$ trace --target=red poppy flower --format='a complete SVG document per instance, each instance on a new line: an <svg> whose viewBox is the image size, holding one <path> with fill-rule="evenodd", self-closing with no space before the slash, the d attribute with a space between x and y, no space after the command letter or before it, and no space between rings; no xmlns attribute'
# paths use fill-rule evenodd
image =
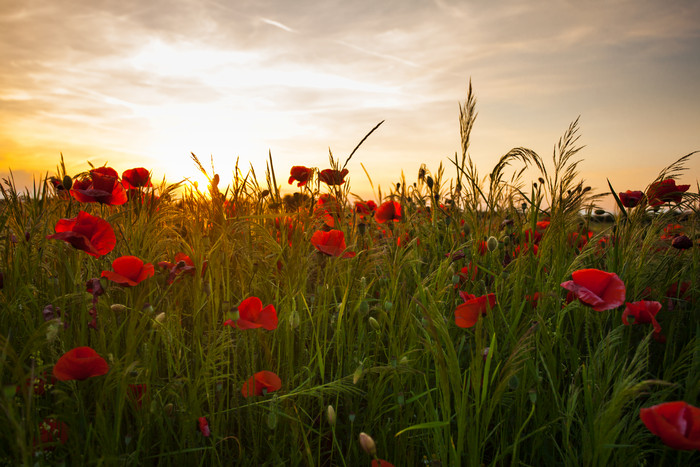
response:
<svg viewBox="0 0 700 467"><path fill-rule="evenodd" d="M48 239L53 239L62 240L70 244L76 249L81 250L94 257L99 257L108 253L116 246L116 238L113 230L110 224L105 220L82 211L81 210L76 218L59 219L55 226L55 234L47 236Z"/></svg>
<svg viewBox="0 0 700 467"><path fill-rule="evenodd" d="M293 166L290 171L290 177L287 183L291 184L295 181L297 181L297 187L301 187L307 184L310 178L313 173L313 169L302 166Z"/></svg>
<svg viewBox="0 0 700 467"><path fill-rule="evenodd" d="M209 437L211 434L210 428L207 420L206 417L199 417L198 420L198 427L200 431L204 437Z"/></svg>
<svg viewBox="0 0 700 467"><path fill-rule="evenodd" d="M349 173L348 169L344 169L341 171L330 169L326 169L321 171L319 175L319 179L328 185L340 185L345 183L344 177Z"/></svg>
<svg viewBox="0 0 700 467"><path fill-rule="evenodd" d="M613 309L618 307L624 302L625 296L625 285L615 273L611 273L595 269L584 269L573 272L571 281L561 282L561 286L570 291L582 302L597 311L601 311Z"/></svg>
<svg viewBox="0 0 700 467"><path fill-rule="evenodd" d="M59 443L64 445L67 441L69 432L68 427L64 422L56 420L54 417L46 417L39 424L39 439L35 439L33 444L35 448L45 451L52 451Z"/></svg>
<svg viewBox="0 0 700 467"><path fill-rule="evenodd" d="M536 224L536 229L541 232L542 231L546 230L549 226L550 225L550 221L548 220L541 220L543 221L538 221Z"/></svg>
<svg viewBox="0 0 700 467"><path fill-rule="evenodd" d="M75 181L72 186L70 193L75 199L81 202L96 202L109 205L120 205L126 203L127 199L126 191L119 181L117 172L113 169L108 167L101 167L90 171L90 178Z"/></svg>
<svg viewBox="0 0 700 467"><path fill-rule="evenodd" d="M291 217L281 218L275 218L275 231L277 242L281 244L284 236L283 232L286 230L286 238L288 246L290 247L294 246L292 240L293 240L296 229L303 231L303 224L297 221Z"/></svg>
<svg viewBox="0 0 700 467"><path fill-rule="evenodd" d="M321 252L327 255L345 258L355 257L356 253L351 251L345 252L346 248L344 233L339 230L331 230L327 232L321 231L320 230L315 232L310 240L314 247Z"/></svg>
<svg viewBox="0 0 700 467"><path fill-rule="evenodd" d="M681 224L668 224L663 230L664 233L660 236L660 239L665 240L672 239L676 237L682 233L684 228Z"/></svg>
<svg viewBox="0 0 700 467"><path fill-rule="evenodd" d="M389 200L381 204L377 209L375 215L375 220L379 223L384 223L390 221L398 222L402 219L401 206L398 202Z"/></svg>
<svg viewBox="0 0 700 467"><path fill-rule="evenodd" d="M147 394L147 384L129 384L127 394L130 400L135 404L136 408L141 408L144 400Z"/></svg>
<svg viewBox="0 0 700 467"><path fill-rule="evenodd" d="M528 229L523 232L525 236L525 241L529 243L534 241L535 245L539 243L542 237L542 232L541 234L539 231L535 230L534 234L532 230L532 229Z"/></svg>
<svg viewBox="0 0 700 467"><path fill-rule="evenodd" d="M342 207L332 195L328 194L324 194L319 197L314 210L314 215L318 217L322 217L327 225L332 228L335 226L335 220L336 218L340 219L342 214Z"/></svg>
<svg viewBox="0 0 700 467"><path fill-rule="evenodd" d="M272 303L263 308L262 300L255 296L244 299L238 307L239 317L237 321L229 320L225 321L223 325L228 325L234 328L245 329L250 329L262 327L267 330L273 330L277 328L278 324L278 319L276 311Z"/></svg>
<svg viewBox="0 0 700 467"><path fill-rule="evenodd" d="M624 325L637 324L647 324L651 323L654 328L656 334L661 334L661 328L655 317L662 307L661 303L654 301L645 301L643 300L631 303L627 302L626 307L622 315L622 321ZM633 323L630 323L628 319L631 315L633 319Z"/></svg>
<svg viewBox="0 0 700 467"><path fill-rule="evenodd" d="M262 395L279 390L281 387L281 380L275 373L268 371L261 371L255 374L242 386L242 393L244 397L249 397L255 395Z"/></svg>
<svg viewBox="0 0 700 467"><path fill-rule="evenodd" d="M174 264L167 261L158 262L158 266L170 270L167 281L168 284L172 284L177 276L181 274L185 274L194 275L196 270L194 263L189 256L183 253L177 253L174 260ZM203 272L204 274L204 267Z"/></svg>
<svg viewBox="0 0 700 467"><path fill-rule="evenodd" d="M123 256L115 259L112 263L113 271L102 271L101 277L104 277L123 286L134 286L138 284L142 281L154 275L154 266L150 263L144 264L142 260L134 256Z"/></svg>
<svg viewBox="0 0 700 467"><path fill-rule="evenodd" d="M536 292L532 295L526 294L525 299L526 301L530 303L533 308L536 308L541 297L541 294L538 292Z"/></svg>
<svg viewBox="0 0 700 467"><path fill-rule="evenodd" d="M142 167L137 168L129 169L123 172L122 177L122 184L125 189L137 189L143 187L153 187L150 178L150 174L148 170Z"/></svg>
<svg viewBox="0 0 700 467"><path fill-rule="evenodd" d="M380 459L373 459L371 465L371 467L395 467L394 465L387 461Z"/></svg>
<svg viewBox="0 0 700 467"><path fill-rule="evenodd" d="M645 425L652 433L661 438L662 442L673 449L684 450L700 450L700 408L695 407L683 401L676 401L659 404L651 407L640 409L640 418Z"/></svg>
<svg viewBox="0 0 700 467"><path fill-rule="evenodd" d="M528 253L530 250L530 243L524 243L521 245L516 245L513 251L512 255L513 259L521 255L521 253L524 254ZM538 244L533 244L532 249L533 255L538 255L539 249Z"/></svg>
<svg viewBox="0 0 700 467"><path fill-rule="evenodd" d="M103 375L107 373L109 369L108 363L91 348L86 346L75 348L67 352L59 358L53 368L53 374L59 381L78 380L84 380L88 378Z"/></svg>
<svg viewBox="0 0 700 467"><path fill-rule="evenodd" d="M678 305L686 301L694 302L690 281L681 282L677 281L670 286L666 291L665 296L667 299L667 310L672 311Z"/></svg>
<svg viewBox="0 0 700 467"><path fill-rule="evenodd" d="M632 208L638 205L645 194L641 191L634 191L628 190L625 192L621 192L617 194L623 206L627 208Z"/></svg>
<svg viewBox="0 0 700 467"><path fill-rule="evenodd" d="M593 231L588 231L588 234L581 234L578 232L571 232L567 238L568 244L572 247L577 248L580 252L584 248L588 241L593 235Z"/></svg>
<svg viewBox="0 0 700 467"><path fill-rule="evenodd" d="M496 303L496 299L495 294L492 293L478 297L474 295L463 292L459 293L465 303L459 304L455 310L455 317L456 325L463 328L469 328L474 326L480 316L485 316L488 310L494 307Z"/></svg>
<svg viewBox="0 0 700 467"><path fill-rule="evenodd" d="M363 217L366 215L370 215L376 211L377 207L376 203L372 199L366 202L360 201L355 201L355 211L359 216Z"/></svg>
<svg viewBox="0 0 700 467"><path fill-rule="evenodd" d="M458 288L460 284L467 280L471 280L472 281L476 280L478 272L478 266L469 261L468 265L461 268L458 274L459 282L455 284L455 288Z"/></svg>
<svg viewBox="0 0 700 467"><path fill-rule="evenodd" d="M690 187L690 185L676 185L674 178L652 183L648 189L646 194L650 206L658 206L668 202L680 203L682 200L683 192L687 191Z"/></svg>

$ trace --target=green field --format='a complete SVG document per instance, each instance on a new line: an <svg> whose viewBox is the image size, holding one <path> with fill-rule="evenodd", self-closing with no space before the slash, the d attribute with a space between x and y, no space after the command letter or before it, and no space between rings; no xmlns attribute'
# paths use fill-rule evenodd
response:
<svg viewBox="0 0 700 467"><path fill-rule="evenodd" d="M471 95L461 108L462 152L438 167L420 167L415 181L402 179L368 204L353 197L346 179L366 174L342 172L351 157L361 159L361 149L344 159L330 159L328 171L274 167L270 157L264 177L238 171L231 186L219 187L219 176L194 163L211 181L207 188L180 183L140 187L144 178L99 168L68 175L61 163L53 177L24 192L5 179L0 215L0 465L225 465L394 466L689 465L700 462L700 410L687 406L654 434L640 418L640 409L680 400L697 408L700 389L700 259L697 185L682 189L685 156L639 187L615 187L615 173L608 177L617 197L613 219L595 210L605 193L595 193L579 179L576 121L565 131L550 160L521 147L511 150L491 171L481 175L467 153L475 106ZM629 189L644 193L636 206L625 209L618 194ZM658 312L634 315L640 301L660 304ZM525 166L537 173L534 180L523 180Z"/></svg>

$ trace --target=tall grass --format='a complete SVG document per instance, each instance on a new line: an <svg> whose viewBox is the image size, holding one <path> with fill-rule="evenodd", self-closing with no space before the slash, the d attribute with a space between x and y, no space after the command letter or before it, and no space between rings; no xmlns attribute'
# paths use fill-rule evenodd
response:
<svg viewBox="0 0 700 467"><path fill-rule="evenodd" d="M184 182L145 190L118 207L82 203L48 189L45 179L21 193L11 177L2 181L0 220L0 381L0 462L5 464L128 465L369 465L371 458L360 448L358 433L369 433L377 444L377 456L398 465L686 465L698 460L696 453L668 449L642 425L639 408L676 399L697 405L700 390L698 193L687 192L680 204L656 211L644 205L620 211L612 224L595 224L596 202L607 193L594 194L578 175L578 121L573 121L555 147L551 166L529 148L514 148L482 179L468 151L477 106L471 87L460 109L461 155L433 171L422 165L415 183L402 179L377 201L394 200L402 204L402 221L382 224L353 210L349 183L328 187L317 178L291 194L284 195L270 155L263 182L236 167L232 185L219 188L219 177L193 155L194 165L206 175L210 185L203 191ZM656 341L649 325L622 326L622 308L599 313L576 301L568 302L560 284L585 267L614 272L625 282L627 302L650 298L664 304L658 318L667 341ZM97 329L89 327L92 296L86 292L86 280L99 277L119 255L133 255L153 264L172 260L180 251L190 256L197 272L169 283L166 269L132 288L101 280L107 292L97 300ZM95 259L61 241L47 240L59 218L75 217L80 209L108 220L115 230L118 245L108 255ZM109 373L82 381L52 382L42 396L31 389L34 382L48 377L60 355L78 346L90 346L109 362ZM230 328L223 321L237 318L237 306L250 295L275 306L280 321L276 330ZM472 327L464 330L454 324L459 289L478 296L494 292L498 303ZM324 256L308 242L315 230L328 228L329 218L344 234L354 258ZM240 391L245 381L262 369L281 377L281 390L246 399ZM64 422L70 431L66 443L39 447L40 423L49 416ZM681 252L661 238L667 225L679 223L696 246ZM319 215L318 200L331 193L340 207L327 217ZM682 174L685 157L662 172L659 179ZM522 178L528 166L539 171L538 179L526 188ZM543 231L536 255L525 231ZM343 162L330 155L330 166L343 170L359 146ZM147 388L140 404L133 396L132 384ZM212 436L198 431L199 417L206 417ZM572 244L573 233L586 236L593 231L585 245ZM671 293L673 283L689 283L686 291ZM479 268L475 276L460 270L470 264ZM60 312L45 320L47 304ZM60 180L66 175L62 163L55 176ZM338 418L329 423L329 405ZM536 223L548 219L546 230Z"/></svg>

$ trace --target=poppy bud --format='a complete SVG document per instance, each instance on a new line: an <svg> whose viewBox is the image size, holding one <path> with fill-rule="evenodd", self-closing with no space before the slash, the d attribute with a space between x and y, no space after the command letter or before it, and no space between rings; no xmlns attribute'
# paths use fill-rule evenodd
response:
<svg viewBox="0 0 700 467"><path fill-rule="evenodd" d="M360 445L365 452L374 458L376 455L376 445L374 441L370 436L363 432L360 432L359 439Z"/></svg>
<svg viewBox="0 0 700 467"><path fill-rule="evenodd" d="M541 177L539 177L538 180L543 186L545 184L545 180Z"/></svg>
<svg viewBox="0 0 700 467"><path fill-rule="evenodd" d="M154 319L156 323L162 324L165 320L166 317L164 312L162 312L157 315L156 315Z"/></svg>
<svg viewBox="0 0 700 467"><path fill-rule="evenodd" d="M532 404L535 404L537 399L537 393L536 389L531 389L528 391L528 395L530 399Z"/></svg>
<svg viewBox="0 0 700 467"><path fill-rule="evenodd" d="M363 373L363 366L364 365L360 364L353 374L353 383L354 385L357 384Z"/></svg>
<svg viewBox="0 0 700 467"><path fill-rule="evenodd" d="M493 236L490 236L487 241L487 249L491 252L495 251L498 247L499 243L497 238Z"/></svg>
<svg viewBox="0 0 700 467"><path fill-rule="evenodd" d="M385 301L384 304L384 310L388 312L391 311L392 307L393 307L393 303L390 301Z"/></svg>
<svg viewBox="0 0 700 467"><path fill-rule="evenodd" d="M672 245L674 248L683 250L691 248L694 245L691 239L685 235L680 235L675 237L672 241Z"/></svg>
<svg viewBox="0 0 700 467"><path fill-rule="evenodd" d="M429 189L432 189L434 182L431 176L428 175L426 178L426 184L427 184Z"/></svg>
<svg viewBox="0 0 700 467"><path fill-rule="evenodd" d="M594 211L596 215L601 216L606 213L605 212L603 209L597 209Z"/></svg>
<svg viewBox="0 0 700 467"><path fill-rule="evenodd" d="M377 331L380 331L381 327L377 320L373 317L370 317L369 320L370 325Z"/></svg>
<svg viewBox="0 0 700 467"><path fill-rule="evenodd" d="M335 426L337 418L336 415L335 411L332 405L329 405L327 409L327 417L328 421L331 426Z"/></svg>
<svg viewBox="0 0 700 467"><path fill-rule="evenodd" d="M266 189L262 191L260 196L262 197L260 198L264 198L267 197L270 193L270 191Z"/></svg>
<svg viewBox="0 0 700 467"><path fill-rule="evenodd" d="M70 190L72 186L72 179L69 175L65 175L61 183L64 189L66 190Z"/></svg>
<svg viewBox="0 0 700 467"><path fill-rule="evenodd" d="M367 301L365 300L363 300L360 305L360 312L364 313L368 313L369 311L369 305Z"/></svg>
<svg viewBox="0 0 700 467"><path fill-rule="evenodd" d="M111 311L117 313L122 313L128 310L128 309L125 305L121 304L112 304L110 307Z"/></svg>

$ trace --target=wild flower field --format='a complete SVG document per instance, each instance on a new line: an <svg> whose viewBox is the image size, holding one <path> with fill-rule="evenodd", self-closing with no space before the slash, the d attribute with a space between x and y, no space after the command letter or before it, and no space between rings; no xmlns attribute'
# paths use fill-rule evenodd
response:
<svg viewBox="0 0 700 467"><path fill-rule="evenodd" d="M21 193L11 178L3 181L0 215L0 463L4 465L232 465L387 466L694 465L700 448L700 235L698 186L681 184L686 155L644 185L624 188L596 194L578 178L577 122L564 133L550 161L525 148L513 149L483 178L467 154L475 112L472 92L460 107L461 155L433 170L421 166L415 182L403 179L373 200L357 200L350 192L348 162L331 157L328 170L295 166L282 178L269 160L264 182L237 169L232 186L219 187L219 176L195 162L211 183L202 191L188 183L154 185L147 169L99 167L68 176L62 163L54 176ZM610 214L595 208L601 197L614 195L617 208ZM524 168L536 172L536 179L523 181Z"/></svg>

